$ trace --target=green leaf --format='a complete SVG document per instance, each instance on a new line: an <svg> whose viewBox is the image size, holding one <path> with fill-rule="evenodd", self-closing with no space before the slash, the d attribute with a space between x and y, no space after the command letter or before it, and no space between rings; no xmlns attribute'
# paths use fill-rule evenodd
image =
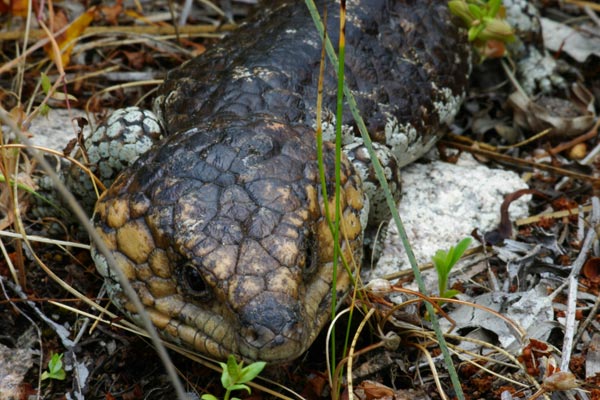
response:
<svg viewBox="0 0 600 400"><path fill-rule="evenodd" d="M43 92L47 95L49 92L52 86L52 85L49 78L46 74L42 72L41 75L41 85Z"/></svg>
<svg viewBox="0 0 600 400"><path fill-rule="evenodd" d="M470 244L472 239L469 237L463 239L455 246L451 246L448 251L438 250L432 258L432 260L438 276L438 286L440 297L454 297L458 292L454 293L446 290L448 278L451 270L462 256ZM450 293L450 296L445 294Z"/></svg>
<svg viewBox="0 0 600 400"><path fill-rule="evenodd" d="M41 378L42 380L49 379L64 380L66 377L66 373L63 368L62 358L63 354L54 353L51 357L48 363L48 371L44 371Z"/></svg>
<svg viewBox="0 0 600 400"><path fill-rule="evenodd" d="M57 353L53 354L49 362L49 363L48 367L51 372L55 372L61 369L63 365L62 360L62 354L55 354Z"/></svg>
<svg viewBox="0 0 600 400"><path fill-rule="evenodd" d="M235 384L235 382L227 369L226 365L224 369L223 367L223 371L221 377L221 383L224 388L227 389L234 384Z"/></svg>
<svg viewBox="0 0 600 400"><path fill-rule="evenodd" d="M251 389L247 385L241 384L234 384L236 385L232 385L229 389L228 387L228 391L242 390L246 389L248 393L251 393Z"/></svg>
<svg viewBox="0 0 600 400"><path fill-rule="evenodd" d="M453 266L460 259L471 243L473 238L467 237L463 239L455 246L454 251L454 256L452 262Z"/></svg>
<svg viewBox="0 0 600 400"><path fill-rule="evenodd" d="M440 297L447 298L449 299L454 297L458 294L462 292L459 291L454 289L448 289L450 290L446 290L442 295L441 293Z"/></svg>
<svg viewBox="0 0 600 400"><path fill-rule="evenodd" d="M201 396L201 400L219 400L218 398L211 394L205 394Z"/></svg>
<svg viewBox="0 0 600 400"><path fill-rule="evenodd" d="M502 4L502 0L490 0L488 3L488 9L486 13L487 17L496 17Z"/></svg>
<svg viewBox="0 0 600 400"><path fill-rule="evenodd" d="M255 362L250 364L242 369L241 372L236 381L238 383L245 383L250 381L257 377L262 371L266 365L266 362Z"/></svg>
<svg viewBox="0 0 600 400"><path fill-rule="evenodd" d="M470 13L474 18L475 19L480 19L484 16L483 12L479 6L475 4L470 3L469 5L468 3L468 9Z"/></svg>
<svg viewBox="0 0 600 400"><path fill-rule="evenodd" d="M51 109L47 104L41 104L40 107L40 115L46 117L49 113Z"/></svg>
<svg viewBox="0 0 600 400"><path fill-rule="evenodd" d="M439 275L447 273L448 257L448 255L446 251L442 250L438 250L434 256L433 255L432 260L436 269L436 271Z"/></svg>
<svg viewBox="0 0 600 400"><path fill-rule="evenodd" d="M488 18L486 17L484 26L485 26L481 33L478 36L479 39L484 40L490 40L495 39L507 43L513 42L515 39L514 32L511 26L504 20L499 19L495 18Z"/></svg>
<svg viewBox="0 0 600 400"><path fill-rule="evenodd" d="M478 24L480 25L472 26L468 31L468 40L470 41L474 41L480 34L485 28L485 24Z"/></svg>
<svg viewBox="0 0 600 400"><path fill-rule="evenodd" d="M467 27L471 26L474 19L475 19L469 11L467 4L462 0L452 0L448 2L448 6L452 14L458 16L465 23Z"/></svg>
<svg viewBox="0 0 600 400"><path fill-rule="evenodd" d="M243 364L242 360L238 365L237 361L234 356L230 354L227 361L227 370L231 377L234 382L237 382L239 376L241 372L241 368Z"/></svg>

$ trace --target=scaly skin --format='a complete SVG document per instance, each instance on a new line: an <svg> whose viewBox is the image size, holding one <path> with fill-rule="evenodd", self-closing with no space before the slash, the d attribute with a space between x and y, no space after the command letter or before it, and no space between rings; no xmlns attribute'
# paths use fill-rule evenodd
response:
<svg viewBox="0 0 600 400"><path fill-rule="evenodd" d="M164 337L223 360L230 352L249 360L280 362L294 359L307 349L330 317L332 285L340 297L349 291L351 280L345 270L339 269L337 281L332 283L333 239L326 222L317 168L314 123L321 41L303 2L280 1L204 54L171 72L159 90L157 107L168 136L123 173L96 204L95 226L144 304L158 330ZM373 139L381 144L381 157L394 166L388 176L397 179L396 168L418 157L440 137L442 124L451 121L463 95L468 75L468 54L463 38L450 23L444 0L359 0L348 2L346 80L354 92ZM374 202L372 174L348 112L344 115L346 149L354 161L355 167L345 155L342 159L342 223L340 244L344 258L353 266L361 260L365 212L365 189ZM139 317L101 255L93 248L93 256L117 305L133 320ZM326 73L324 101L325 112L335 109L336 76L329 66ZM334 150L328 142L324 148L328 195L334 194ZM337 43L337 5L328 2L329 30L333 43ZM333 199L328 197L329 208L333 213Z"/></svg>

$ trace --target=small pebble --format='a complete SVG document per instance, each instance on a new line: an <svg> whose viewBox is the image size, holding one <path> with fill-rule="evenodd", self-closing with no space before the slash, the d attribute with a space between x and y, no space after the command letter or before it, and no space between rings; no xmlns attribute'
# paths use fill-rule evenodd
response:
<svg viewBox="0 0 600 400"><path fill-rule="evenodd" d="M568 158L572 160L580 160L584 158L587 154L587 145L584 143L579 143L569 149L568 154Z"/></svg>

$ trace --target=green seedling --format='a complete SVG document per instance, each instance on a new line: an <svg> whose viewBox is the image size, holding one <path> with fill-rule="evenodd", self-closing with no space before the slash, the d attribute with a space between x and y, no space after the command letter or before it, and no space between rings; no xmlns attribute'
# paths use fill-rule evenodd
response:
<svg viewBox="0 0 600 400"><path fill-rule="evenodd" d="M63 368L63 364L62 360L63 354L53 353L48 363L48 370L43 372L41 378L43 380L49 379L64 380L66 376L66 372Z"/></svg>
<svg viewBox="0 0 600 400"><path fill-rule="evenodd" d="M68 101L72 101L76 102L77 98L65 92L52 91L54 90L49 77L45 74L41 72L41 86L42 90L47 97L61 102ZM40 106L39 113L43 116L47 116L51 108L47 104L45 100Z"/></svg>
<svg viewBox="0 0 600 400"><path fill-rule="evenodd" d="M41 75L41 86L44 93L44 94L49 95L52 85L50 81L50 79L46 74L42 72ZM44 103L40 105L40 115L45 116L47 116L50 110L50 107L45 103Z"/></svg>
<svg viewBox="0 0 600 400"><path fill-rule="evenodd" d="M511 26L503 19L504 13L504 9L502 6L502 0L491 0L487 1L479 0L449 0L448 5L451 13L459 17L462 21L468 30L468 40L474 43L475 47L483 57L489 54L489 50L486 52L490 42L495 42L503 44L509 43L515 40L514 32Z"/></svg>
<svg viewBox="0 0 600 400"><path fill-rule="evenodd" d="M459 291L447 288L448 278L451 270L467 249L471 242L471 238L467 237L462 240L455 246L451 246L448 251L438 250L432 258L432 260L438 276L438 285L440 297L447 298L451 298L460 293Z"/></svg>
<svg viewBox="0 0 600 400"><path fill-rule="evenodd" d="M219 363L223 371L221 377L222 386L226 389L224 400L230 400L231 391L246 389L249 394L251 392L251 388L244 384L256 378L264 368L266 364L265 362L255 362L244 367L243 366L243 360L238 364L234 356L230 355L226 363ZM200 398L203 400L218 400L218 398L211 394L205 394ZM234 397L231 400L239 400L238 398Z"/></svg>

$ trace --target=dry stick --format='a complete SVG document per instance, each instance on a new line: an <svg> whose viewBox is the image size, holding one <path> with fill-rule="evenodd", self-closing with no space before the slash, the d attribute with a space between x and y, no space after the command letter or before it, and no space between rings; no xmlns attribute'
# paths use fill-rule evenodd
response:
<svg viewBox="0 0 600 400"><path fill-rule="evenodd" d="M219 26L206 25L196 26L189 25L178 27L177 31L173 26L112 26L108 27L100 26L95 26L87 27L81 35L118 34L146 34L155 36L168 35L175 35L178 30L180 35L190 36L208 33L213 33L225 31L231 31L236 29L237 25L233 24L227 24ZM10 31L0 33L0 41L22 39L26 36L24 31ZM30 30L29 36L33 39L41 39L47 36L42 29ZM68 26L54 34L55 38L69 27Z"/></svg>
<svg viewBox="0 0 600 400"><path fill-rule="evenodd" d="M23 53L19 56L5 64L0 67L0 75L12 69L20 62L36 50L46 45L51 39L53 40L68 29L70 26L69 24L58 31L54 33L52 38L45 37L40 39L37 43L30 47ZM23 36L24 32L18 32ZM38 31L43 32L42 29Z"/></svg>
<svg viewBox="0 0 600 400"><path fill-rule="evenodd" d="M600 5L595 2L591 1L577 0L564 0L568 3L576 5L582 7L588 7L594 10L599 11L600 11Z"/></svg>
<svg viewBox="0 0 600 400"><path fill-rule="evenodd" d="M600 120L599 118L595 125L586 134L580 135L573 139L569 141L562 143L551 149L547 152L551 155L555 155L576 145L585 141L593 139L597 136L598 132L598 128L600 125Z"/></svg>
<svg viewBox="0 0 600 400"><path fill-rule="evenodd" d="M541 170L546 171L573 178L591 182L593 184L600 184L600 178L595 178L588 175L575 172L562 168L560 168L545 164L541 164L534 162L509 156L492 151L475 148L454 142L444 140L440 142L447 146L453 147L457 149L492 158L498 161L514 164L522 165Z"/></svg>
<svg viewBox="0 0 600 400"><path fill-rule="evenodd" d="M598 235L595 229L600 221L600 199L597 197L592 197L593 210L592 210L591 227L588 232L579 254L575 261L572 265L572 269L567 281L569 286L568 295L567 311L565 320L565 331L562 351L562 355L560 369L563 371L569 371L569 363L573 345L573 339L575 331L575 320L577 289L578 283L577 278L583 265L587 258L592 246Z"/></svg>
<svg viewBox="0 0 600 400"><path fill-rule="evenodd" d="M34 327L37 334L37 339L39 347L39 352L44 355L44 345L42 339L42 332L40 328L30 316L19 308L11 298L9 297L3 282L5 278L0 276L0 289L5 297L15 310L18 310L22 316L28 320L32 327ZM37 389L37 397L35 398L41 399L42 378L41 380L43 366L40 361L38 369L39 369L37 376L38 376ZM9 285L10 281L6 280ZM30 302L27 304L31 306ZM15 287L19 287L16 284Z"/></svg>
<svg viewBox="0 0 600 400"><path fill-rule="evenodd" d="M599 27L600 27L600 19L590 7L586 6L584 6L584 11L593 22ZM597 32L596 35L597 36L598 36ZM586 32L588 31L586 30L585 30ZM596 10L599 11L600 11L600 10Z"/></svg>
<svg viewBox="0 0 600 400"><path fill-rule="evenodd" d="M581 206L574 208L552 212L547 213L543 213L519 219L514 222L517 227L534 223L538 222L544 218L549 219L560 219L566 217L573 216L588 212L592 210L592 208L589 204L585 206Z"/></svg>
<svg viewBox="0 0 600 400"><path fill-rule="evenodd" d="M355 354L355 350L360 333L362 332L368 321L375 311L375 308L371 308L366 315L362 320L354 335L351 345L349 349L347 360L347 377L348 393L354 393L353 389L352 368Z"/></svg>
<svg viewBox="0 0 600 400"><path fill-rule="evenodd" d="M325 352L326 358L326 363L328 378L328 382L330 382L331 387L337 387L334 381L334 377L337 381L338 374L332 374L331 364L331 360L329 356L330 352L330 347L332 332L334 330L334 326L339 318L345 314L350 312L350 308L346 308L336 314L336 315L332 320L327 329L325 346L326 346Z"/></svg>
<svg viewBox="0 0 600 400"><path fill-rule="evenodd" d="M84 249L89 250L91 246L75 242L65 241L53 239L47 239L49 238L33 235L27 235L27 240L35 242L45 243L60 246L81 248ZM3 236L13 238L17 238L25 241L24 235L7 231L0 231L0 236Z"/></svg>
<svg viewBox="0 0 600 400"><path fill-rule="evenodd" d="M180 400L185 400L188 398L164 346L161 342L156 330L149 317L140 300L122 271L118 268L115 260L107 246L102 240L85 213L78 205L76 200L72 193L67 189L42 155L37 151L32 148L30 140L21 133L17 125L12 121L8 112L0 107L0 119L18 136L20 141L26 145L30 149L31 153L51 179L56 189L65 199L71 206L73 212L79 221L89 234L91 239L96 245L98 251L102 254L113 271L118 278L122 288L126 295L131 300L139 315L145 328L149 334L155 347L156 351L160 358Z"/></svg>
<svg viewBox="0 0 600 400"><path fill-rule="evenodd" d="M40 25L48 35L46 36L53 39L50 42L55 59L55 64L58 70L59 74L58 78L52 86L46 93L44 98L40 104L40 106L27 116L27 117L22 123L23 126L29 126L33 118L37 116L41 109L41 105L46 104L50 98L56 91L60 85L65 83L65 72L61 61L61 51L56 41L53 37L51 33L44 23L40 21Z"/></svg>
<svg viewBox="0 0 600 400"><path fill-rule="evenodd" d="M1 237L0 238L0 252L4 258L14 282L19 282L19 281L16 269L9 255L7 250Z"/></svg>
<svg viewBox="0 0 600 400"><path fill-rule="evenodd" d="M21 51L27 51L27 47L29 43L29 35L31 30L33 13L32 10L32 2L28 0L27 5L27 11L26 18L25 27L22 31L24 35L23 45ZM17 89L17 99L22 99L22 95L24 86L24 80L26 63L24 58L23 63L19 66L16 81L15 81ZM21 46L15 46L17 49Z"/></svg>
<svg viewBox="0 0 600 400"><path fill-rule="evenodd" d="M52 320L52 319L45 315L43 311L39 309L35 302L30 300L27 294L26 294L18 283L14 283L10 281L6 280L6 283L21 300L26 304L54 331L65 348L69 349L73 349L75 343L69 338L69 331L62 325Z"/></svg>
<svg viewBox="0 0 600 400"><path fill-rule="evenodd" d="M600 308L600 296L598 296L587 317L583 322L579 324L578 330L574 338L573 342L572 351L574 347L579 341L593 320L595 320L597 315Z"/></svg>
<svg viewBox="0 0 600 400"><path fill-rule="evenodd" d="M148 34L173 35L176 30L172 27L154 27L145 26L141 27L89 27L84 30L83 34L104 34L108 33L117 34L119 33L124 34L130 33L139 34ZM35 39L39 39L37 43L30 47L18 57L0 66L0 74L4 73L11 70L20 62L29 55L38 49L46 45L50 40L41 29L29 31L30 36ZM186 35L192 35L234 30L237 25L227 24L219 27L207 26L193 26L179 27L179 31ZM0 33L0 41L23 38L25 35L25 31L13 31L9 32ZM67 31L71 25L67 25L53 34L53 40Z"/></svg>
<svg viewBox="0 0 600 400"><path fill-rule="evenodd" d="M435 363L430 353L425 346L417 343L410 343L409 346L417 348L421 353L425 357L430 369L432 372L432 376L434 381L437 388L438 393L443 400L448 400L448 397L445 392L442 384L439 377Z"/></svg>

